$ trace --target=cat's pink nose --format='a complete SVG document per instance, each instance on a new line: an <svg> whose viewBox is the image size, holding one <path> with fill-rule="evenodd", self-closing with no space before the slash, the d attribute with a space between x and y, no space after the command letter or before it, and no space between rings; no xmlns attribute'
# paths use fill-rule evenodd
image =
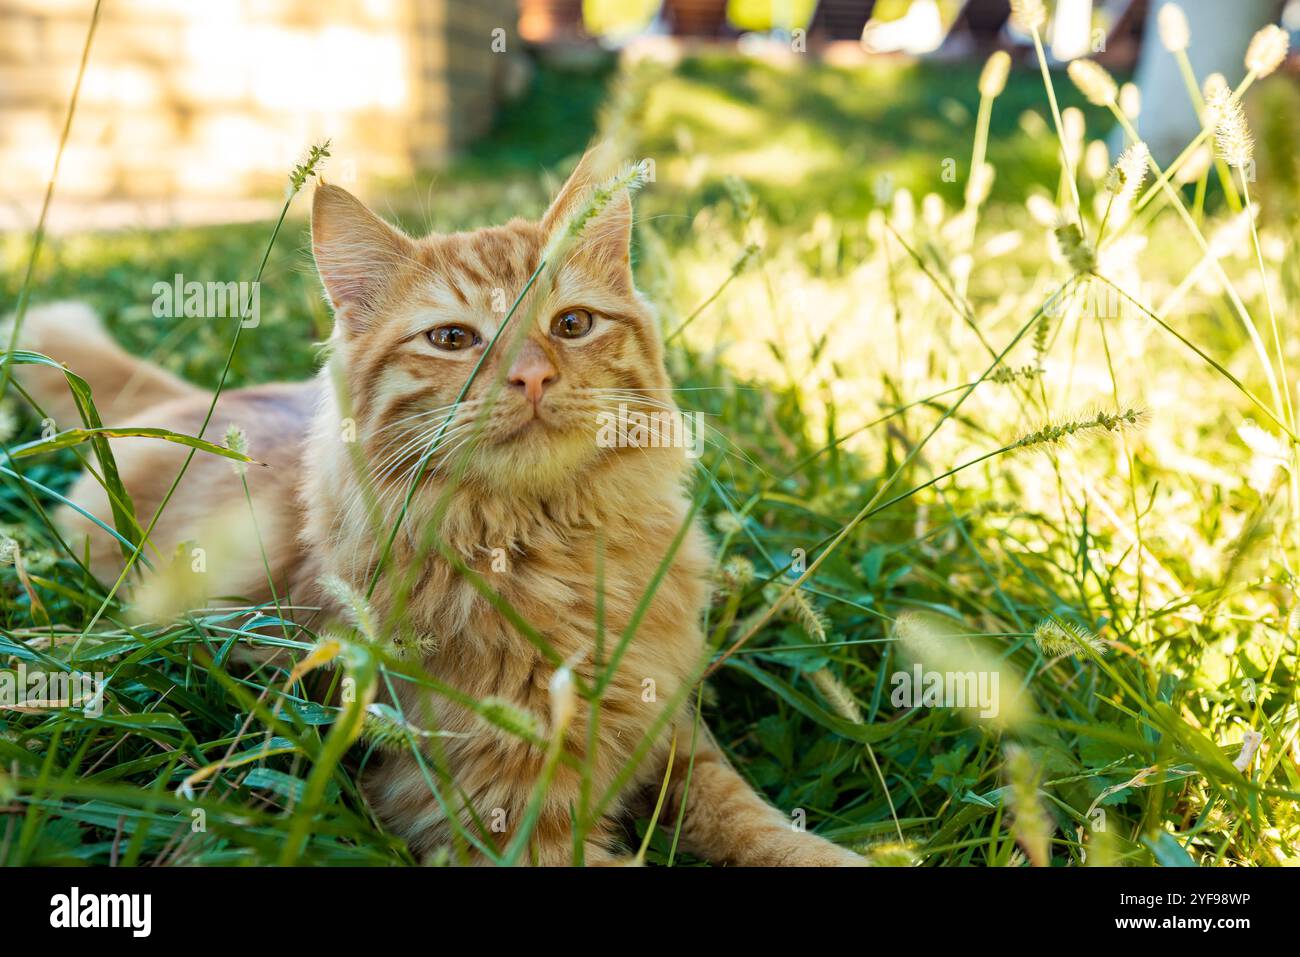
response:
<svg viewBox="0 0 1300 957"><path fill-rule="evenodd" d="M542 349L528 342L508 373L508 383L512 387L521 389L525 397L536 407L540 402L547 386L558 378L558 372L542 350Z"/></svg>

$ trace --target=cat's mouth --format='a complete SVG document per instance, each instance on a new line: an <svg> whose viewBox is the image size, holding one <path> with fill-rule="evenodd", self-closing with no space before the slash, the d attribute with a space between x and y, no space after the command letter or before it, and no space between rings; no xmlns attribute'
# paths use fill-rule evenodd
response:
<svg viewBox="0 0 1300 957"><path fill-rule="evenodd" d="M559 423L555 412L544 407L527 403L520 408L502 416L501 426L494 431L492 438L497 444L518 440L523 437L553 432L558 429Z"/></svg>
<svg viewBox="0 0 1300 957"><path fill-rule="evenodd" d="M535 413L530 413L511 424L506 426L493 437L498 444L514 441L526 435L530 435L542 431L548 431L549 427L543 418Z"/></svg>
<svg viewBox="0 0 1300 957"><path fill-rule="evenodd" d="M488 414L488 419L477 432L467 463L469 473L488 485L516 491L540 492L571 480L576 470L582 470L599 451L589 424L595 421L594 412L588 404L568 396L548 396L535 406L523 396L505 395ZM456 433L454 442L470 433ZM453 456L458 453L454 445L449 448Z"/></svg>

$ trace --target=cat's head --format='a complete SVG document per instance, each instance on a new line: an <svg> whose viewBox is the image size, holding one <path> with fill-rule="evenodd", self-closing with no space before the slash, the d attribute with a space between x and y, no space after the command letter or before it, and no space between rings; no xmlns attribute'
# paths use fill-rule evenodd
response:
<svg viewBox="0 0 1300 957"><path fill-rule="evenodd" d="M538 276L491 349L487 350L544 255L600 186L589 153L539 222L518 220L476 231L414 238L380 219L342 188L322 184L314 194L311 240L317 267L336 316L331 346L337 370L335 390L343 389L367 461L380 484L404 481L441 428L444 433L428 467L445 475L464 454L468 478L506 489L544 493L607 456L647 450L612 447L599 441L600 424L620 407L672 406L662 346L652 312L634 287L630 261L632 206L626 189L607 197L553 264ZM487 355L453 417L446 418L486 349Z"/></svg>

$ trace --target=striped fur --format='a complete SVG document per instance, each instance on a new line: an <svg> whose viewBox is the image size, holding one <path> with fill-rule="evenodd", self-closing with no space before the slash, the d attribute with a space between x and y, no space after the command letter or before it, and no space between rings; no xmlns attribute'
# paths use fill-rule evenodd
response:
<svg viewBox="0 0 1300 957"><path fill-rule="evenodd" d="M601 448L595 440L598 413L620 400L649 409L675 409L654 315L633 285L629 259L632 207L626 194L617 196L588 225L555 271L527 295L454 414L450 411L483 347L442 353L424 335L432 326L459 322L489 342L536 267L546 244L595 182L584 161L541 222L516 221L470 233L413 238L388 225L336 186L319 186L313 206L313 251L336 317L328 361L314 383L236 390L221 397L214 427L237 420L249 434L252 453L275 467L250 474L255 506L276 538L270 551L281 595L338 612L320 581L329 575L364 593L423 455L429 462L373 599L373 607L402 648L419 655L429 674L474 698L497 697L548 722L551 662L430 543L436 539L511 605L586 682L596 680L597 606L603 604L605 655L630 626L642 597L688 514L688 460L681 448ZM593 800L610 791L648 729L660 718L664 728L586 839L587 863L622 863L620 818L649 807L663 778L673 734L679 738L664 820L672 822L680 805L692 729L689 684L705 653L700 623L712 561L706 536L691 523L600 704L596 754L587 754L588 707L582 702L564 740L574 759L593 764ZM423 856L454 845L448 813L428 783L434 754L455 777L437 786L455 816L483 842L504 847L523 821L544 754L444 698L399 681L398 703L413 723L440 731L424 761L402 752L385 755L365 777L365 790L382 820ZM685 847L719 863L841 865L862 859L789 825L791 818L766 804L726 761L705 731L697 751L684 822ZM177 541L220 502L242 498L225 465L200 458L157 528L161 542ZM571 811L579 805L580 774L561 763L543 805L527 857L540 865L572 861ZM158 505L175 455L157 443L122 443L124 477L143 516ZM173 401L129 416L156 426L191 427L208 402L178 388ZM556 374L536 408L508 380L518 355L551 364ZM551 318L576 307L597 317L591 334L579 340L551 335ZM238 586L253 600L269 597L256 562ZM94 560L113 578L114 549L101 541ZM92 483L81 482L76 497L103 512ZM268 397L277 404L271 415L257 405ZM445 441L429 452L440 428Z"/></svg>

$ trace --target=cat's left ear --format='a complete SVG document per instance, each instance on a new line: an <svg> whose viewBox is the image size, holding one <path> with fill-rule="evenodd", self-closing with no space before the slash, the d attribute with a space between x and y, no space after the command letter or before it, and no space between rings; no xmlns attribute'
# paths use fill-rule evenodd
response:
<svg viewBox="0 0 1300 957"><path fill-rule="evenodd" d="M629 191L623 188L607 200L601 209L584 224L570 257L612 284L631 286L632 280L630 253L632 225L632 205ZM587 151L543 217L542 226L549 239L556 230L565 228L571 217L579 212L597 188L609 180L617 170L612 168L605 151L597 147Z"/></svg>
<svg viewBox="0 0 1300 957"><path fill-rule="evenodd" d="M416 258L415 244L405 233L378 217L347 191L332 185L320 184L314 194L311 222L312 248L318 271L336 316L346 329L363 330L375 321L375 312L384 294Z"/></svg>

